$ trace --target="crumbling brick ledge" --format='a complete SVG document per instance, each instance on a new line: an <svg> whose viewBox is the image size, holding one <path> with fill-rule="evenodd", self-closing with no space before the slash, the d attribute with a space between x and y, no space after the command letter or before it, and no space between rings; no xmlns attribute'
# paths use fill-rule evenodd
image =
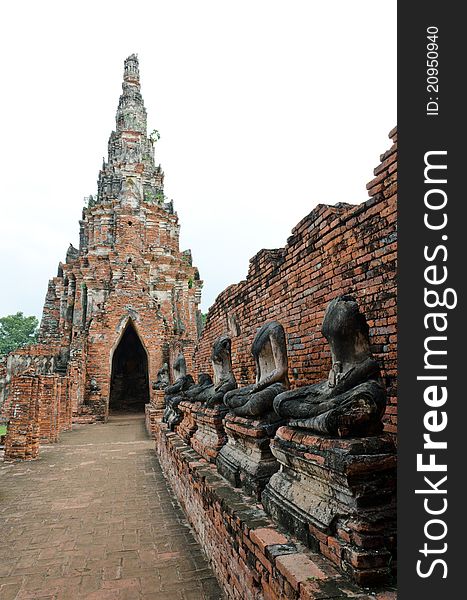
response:
<svg viewBox="0 0 467 600"><path fill-rule="evenodd" d="M395 589L374 590L362 589L353 583L324 557L311 551L275 526L258 503L233 487L217 473L215 466L207 462L175 433L170 432L165 424L156 421L153 426L157 454L163 471L209 559L227 598L243 600L271 600L275 599L310 600L343 599L372 600L396 600Z"/></svg>

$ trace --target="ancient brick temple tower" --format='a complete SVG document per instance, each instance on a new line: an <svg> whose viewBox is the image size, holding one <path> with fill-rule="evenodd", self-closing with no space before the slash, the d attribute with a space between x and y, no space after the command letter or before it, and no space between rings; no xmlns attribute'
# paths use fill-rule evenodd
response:
<svg viewBox="0 0 467 600"><path fill-rule="evenodd" d="M116 115L116 130L111 133L108 144L108 157L99 174L97 197L90 196L82 213L79 250L70 245L64 263L59 264L57 276L50 280L40 328L39 345L29 349L29 361L22 350L10 360L10 371L18 376L25 370L65 376L68 390L67 397L75 416L88 420L105 419L111 409L143 410L152 393L152 386L163 363L173 364L173 357L183 350L190 368L191 354L198 337L200 321L199 305L202 285L197 269L192 266L191 251L179 251L179 223L171 202L166 202L163 185L164 173L154 159L154 146L158 134L147 136L147 115L140 89L138 56L132 55L125 59L123 85ZM52 356L48 363L41 357Z"/></svg>

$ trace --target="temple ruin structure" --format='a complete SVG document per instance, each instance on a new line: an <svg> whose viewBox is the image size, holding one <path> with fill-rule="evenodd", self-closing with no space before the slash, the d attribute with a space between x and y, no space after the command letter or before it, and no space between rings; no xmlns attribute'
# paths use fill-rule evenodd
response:
<svg viewBox="0 0 467 600"><path fill-rule="evenodd" d="M164 173L155 160L156 132L148 136L146 111L141 93L138 57L132 54L125 60L122 89L117 109L115 130L110 134L107 157L99 172L97 194L87 198L80 222L79 248L69 247L64 262L59 262L57 275L49 281L37 345L17 351L8 357L3 388L3 412L8 414L17 397L36 396L45 411L43 400L50 398L43 387L60 385L60 398L46 410L59 413L57 429L70 428L72 415L76 421L106 420L112 410L142 411L157 390L158 372L167 364L172 368L179 353L183 351L189 366L200 328L199 304L202 284L198 271L192 264L191 251L179 251L179 218L164 194ZM17 438L11 451L14 456L31 455L30 441ZM51 436L40 428L34 439ZM38 384L31 387L32 378Z"/></svg>
<svg viewBox="0 0 467 600"><path fill-rule="evenodd" d="M162 469L206 553L227 598L314 600L325 598L395 600L396 540L397 320L396 295L397 129L390 131L392 145L383 155L367 188L370 198L360 204L319 205L297 224L283 249L262 250L252 258L246 279L225 289L210 308L203 328L198 308L202 283L188 251L180 252L178 217L164 195L162 170L153 157L158 134L147 135L147 117L141 94L137 56L132 55L125 60L123 87L106 159L99 174L97 195L89 197L80 222L80 249L70 246L56 276L49 283L37 345L12 352L0 367L0 406L9 423L5 446L5 459L37 459L40 442L58 442L60 432L77 423L105 422L113 411L143 412Z"/></svg>

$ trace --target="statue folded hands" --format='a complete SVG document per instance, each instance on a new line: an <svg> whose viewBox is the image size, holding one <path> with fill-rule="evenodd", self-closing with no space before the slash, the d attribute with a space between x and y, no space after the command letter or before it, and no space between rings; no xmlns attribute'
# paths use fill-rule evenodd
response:
<svg viewBox="0 0 467 600"><path fill-rule="evenodd" d="M322 326L322 333L329 343L332 357L332 366L327 380L319 383L299 388L279 394L274 401L274 409L278 416L289 419L288 424L293 427L308 429L320 433L343 436L362 436L380 432L382 428L381 420L386 406L386 392L381 377L379 366L371 353L369 339L369 327L354 298L345 295L332 300L326 309Z"/></svg>
<svg viewBox="0 0 467 600"><path fill-rule="evenodd" d="M184 356L180 353L173 366L173 370L175 378L174 384L166 387L165 390L165 409L162 421L172 427L177 423L180 417L177 409L178 405L184 398L185 392L195 385L192 375L186 374L186 362Z"/></svg>
<svg viewBox="0 0 467 600"><path fill-rule="evenodd" d="M197 395L197 401L203 402L207 408L211 408L222 403L225 395L228 391L233 390L238 386L232 370L231 355L231 339L227 336L220 336L213 344L212 348L211 359L214 375L214 381Z"/></svg>
<svg viewBox="0 0 467 600"><path fill-rule="evenodd" d="M153 390L163 390L170 384L169 377L169 369L167 363L163 363L162 367L158 370L157 377L156 383L155 381L152 386Z"/></svg>
<svg viewBox="0 0 467 600"><path fill-rule="evenodd" d="M271 321L262 326L255 337L252 347L252 353L255 361L256 371L256 383L245 387L227 392L224 398L224 402L235 415L244 417L261 418L278 421L273 411L273 401L276 396L289 388L287 356L285 333L281 324L276 321Z"/></svg>

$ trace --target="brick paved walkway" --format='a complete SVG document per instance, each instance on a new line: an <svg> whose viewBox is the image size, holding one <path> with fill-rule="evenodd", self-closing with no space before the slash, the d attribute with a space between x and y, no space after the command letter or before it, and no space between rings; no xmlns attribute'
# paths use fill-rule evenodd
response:
<svg viewBox="0 0 467 600"><path fill-rule="evenodd" d="M108 424L84 425L62 435L60 444L42 447L39 461L16 463L0 463L0 600L50 599L71 600L85 598L89 600L218 599L222 596L214 576L173 495L168 489L140 416L112 417Z"/></svg>

